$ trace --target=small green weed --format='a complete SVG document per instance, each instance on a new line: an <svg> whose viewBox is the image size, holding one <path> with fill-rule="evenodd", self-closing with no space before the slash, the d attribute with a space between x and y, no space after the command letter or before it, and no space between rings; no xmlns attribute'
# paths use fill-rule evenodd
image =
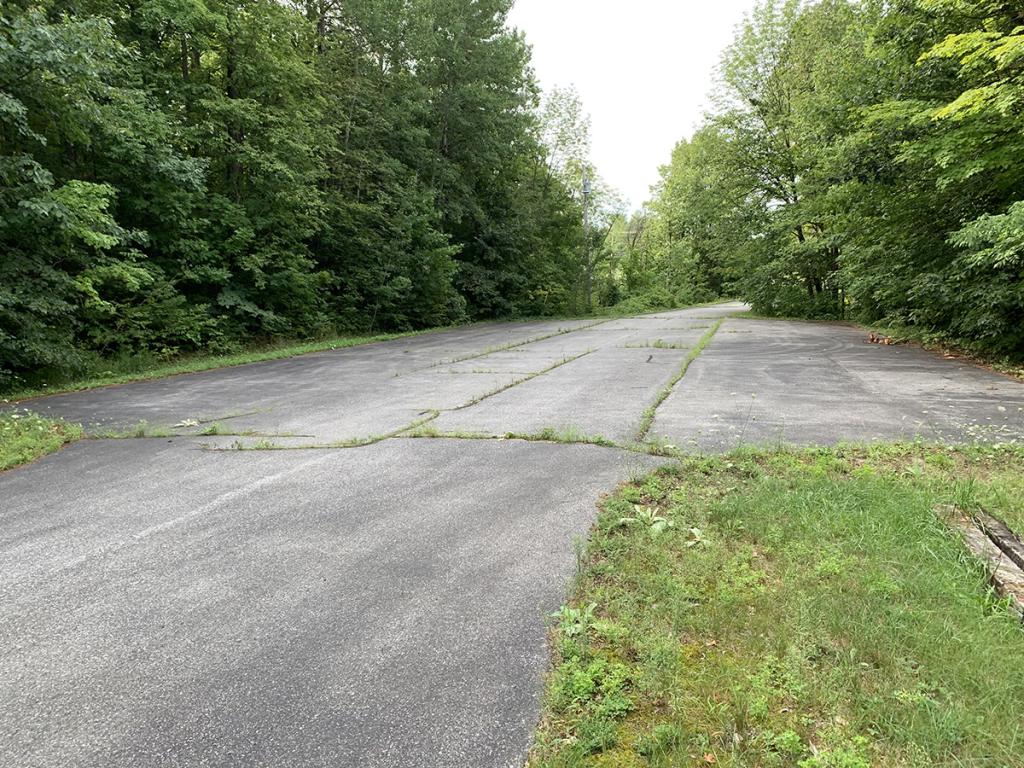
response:
<svg viewBox="0 0 1024 768"><path fill-rule="evenodd" d="M634 505L634 515L629 517L621 517L618 521L618 526L626 526L637 525L647 530L651 536L656 536L668 529L674 527L673 521L661 515L653 508Z"/></svg>
<svg viewBox="0 0 1024 768"><path fill-rule="evenodd" d="M627 693L630 676L629 669L626 665L599 657L588 660L578 654L566 660L556 671L552 689L553 706L560 712L574 712L608 721L623 717L635 706Z"/></svg>
<svg viewBox="0 0 1024 768"><path fill-rule="evenodd" d="M591 603L586 606L575 608L568 606L563 606L551 616L557 620L559 631L563 637L574 639L585 635L594 621L594 615L595 603Z"/></svg>

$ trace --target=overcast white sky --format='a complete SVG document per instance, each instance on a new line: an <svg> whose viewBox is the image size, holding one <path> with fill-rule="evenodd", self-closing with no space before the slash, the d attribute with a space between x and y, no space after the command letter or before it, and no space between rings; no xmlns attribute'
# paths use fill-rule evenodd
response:
<svg viewBox="0 0 1024 768"><path fill-rule="evenodd" d="M533 48L533 63L542 87L575 85L592 117L593 160L602 176L636 209L649 197L649 187L658 179L658 167L667 163L677 140L690 136L707 105L707 97L721 50L731 42L734 28L753 5L753 0L518 0L510 17L510 24L524 31Z"/></svg>

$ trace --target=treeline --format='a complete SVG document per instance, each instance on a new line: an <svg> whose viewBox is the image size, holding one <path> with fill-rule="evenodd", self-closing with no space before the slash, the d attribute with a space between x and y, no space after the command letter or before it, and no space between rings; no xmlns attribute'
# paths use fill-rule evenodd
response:
<svg viewBox="0 0 1024 768"><path fill-rule="evenodd" d="M414 328L475 318L576 311L581 300L581 209L547 156L527 44L505 25L511 0L295 0L6 0L0 15L0 388L22 378L89 367L102 357L229 349L255 339Z"/></svg>
<svg viewBox="0 0 1024 768"><path fill-rule="evenodd" d="M633 295L687 298L732 295L745 297L759 313L814 318L844 318L910 326L988 353L1024 357L1024 4L1016 0L828 0L805 2L762 2L745 22L723 58L714 109L691 140L678 144L647 213L621 225L617 274L631 276Z"/></svg>

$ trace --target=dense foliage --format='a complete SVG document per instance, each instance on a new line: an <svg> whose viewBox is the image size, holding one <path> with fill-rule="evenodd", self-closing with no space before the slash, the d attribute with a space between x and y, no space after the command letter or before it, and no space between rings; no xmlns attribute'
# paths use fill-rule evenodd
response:
<svg viewBox="0 0 1024 768"><path fill-rule="evenodd" d="M588 123L575 92L555 91L541 104L523 37L505 24L511 0L15 0L0 6L0 390L26 380L93 369L116 357L168 357L195 350L231 351L252 341L417 328L475 318L575 312L601 305L639 311L740 294L762 313L900 324L943 335L989 353L1024 356L1024 9L1010 0L763 0L746 21L723 58L714 108L695 135L678 145L647 209L629 216L589 163Z"/></svg>
<svg viewBox="0 0 1024 768"><path fill-rule="evenodd" d="M575 311L582 300L581 207L550 163L527 47L521 35L506 27L509 0L14 0L0 10L0 389L23 378L96 366L96 358L232 348L257 339L311 336L341 330L400 330L481 317Z"/></svg>
<svg viewBox="0 0 1024 768"><path fill-rule="evenodd" d="M714 109L693 137L677 146L646 217L637 217L627 229L644 235L622 253L614 279L634 296L675 300L717 295L742 295L761 313L819 318L844 318L917 327L989 353L1024 356L1024 6L1016 0L766 0L749 16L723 58Z"/></svg>

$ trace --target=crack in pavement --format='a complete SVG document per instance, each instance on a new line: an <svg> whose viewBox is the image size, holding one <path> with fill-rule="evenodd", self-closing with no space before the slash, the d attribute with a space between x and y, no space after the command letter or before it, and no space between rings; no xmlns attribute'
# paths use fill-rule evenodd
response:
<svg viewBox="0 0 1024 768"><path fill-rule="evenodd" d="M596 349L589 349L579 354L565 358L535 372L528 374L454 407L430 409L430 418L418 420L381 435L372 435L325 443L286 445L262 442L251 445L236 443L228 447L202 446L203 450L214 452L242 450L344 450L369 446L388 439L405 436L426 437L437 437L449 439L514 439L572 444L600 445L630 452L666 457L681 455L669 447L646 440L658 406L666 399L722 325L725 318L718 318L690 350L679 370L659 392L653 404L644 411L633 442L622 442L600 435L576 437L561 433L555 428L543 429L535 433L519 433L512 431L497 433L437 432L430 435L422 431L423 427L444 413L453 413L471 408L490 398L540 377L593 353ZM604 320L579 328L559 331L486 351L435 364L426 368L431 368L477 358L593 327L611 321ZM665 351L674 351L677 347L664 347ZM421 435L408 434L421 429Z"/></svg>
<svg viewBox="0 0 1024 768"><path fill-rule="evenodd" d="M403 373L396 374L395 378L399 378L416 373L483 357L496 353L519 348L527 345L589 329L610 322L616 318L607 318L586 325L582 325L575 328L561 328L553 332L519 341L487 348L483 350L454 358L441 360L427 365L412 369Z"/></svg>
<svg viewBox="0 0 1024 768"><path fill-rule="evenodd" d="M331 443L319 444L309 444L293 446L261 442L253 445L244 445L237 442L226 448L220 448L208 445L200 445L199 449L208 452L263 451L339 450L345 450L370 446L401 435L406 432L417 428L437 418L442 412L438 410L429 410L427 418L416 420L408 424L383 434L352 438Z"/></svg>
<svg viewBox="0 0 1024 768"><path fill-rule="evenodd" d="M682 458L684 453L671 447L649 442L620 442L599 434L593 435L577 434L573 432L550 427L533 433L508 432L504 434L433 431L428 427L396 435L398 439L419 439L539 442L567 445L584 445L595 446L633 454L642 454L655 457L674 459Z"/></svg>
<svg viewBox="0 0 1024 768"><path fill-rule="evenodd" d="M472 407L489 398L544 375L593 353L595 349L589 349L574 356L567 357L553 364L491 391L464 404L447 409L439 409L443 412L453 412Z"/></svg>
<svg viewBox="0 0 1024 768"><path fill-rule="evenodd" d="M226 448L202 446L203 450L214 452L241 450L340 450L364 447L397 437L421 427L437 418L443 413L454 412L470 408L489 398L544 375L593 353L594 349L588 349L582 353L562 359L551 365L516 380L455 407L438 409L428 409L422 414L430 414L429 418L418 420L383 435L374 435L323 444L309 444L294 446L285 446L273 444L258 444L251 446L236 444Z"/></svg>
<svg viewBox="0 0 1024 768"><path fill-rule="evenodd" d="M653 424L658 407L669 397L675 387L684 377L690 366L700 355L715 335L724 322L724 318L719 318L701 338L686 357L679 371L658 394L655 400L644 412L636 433L637 442L644 442Z"/></svg>

